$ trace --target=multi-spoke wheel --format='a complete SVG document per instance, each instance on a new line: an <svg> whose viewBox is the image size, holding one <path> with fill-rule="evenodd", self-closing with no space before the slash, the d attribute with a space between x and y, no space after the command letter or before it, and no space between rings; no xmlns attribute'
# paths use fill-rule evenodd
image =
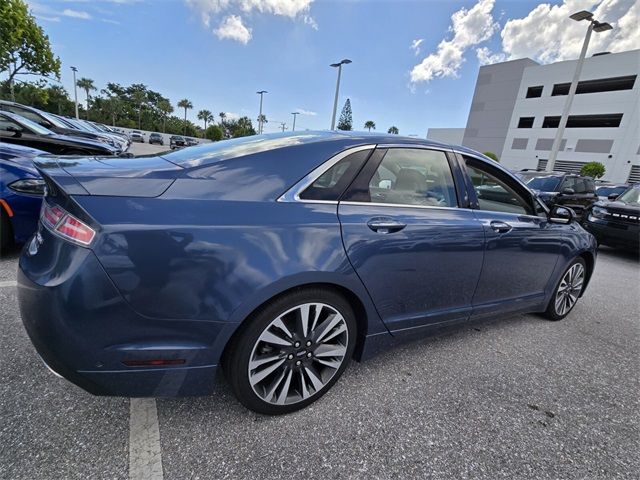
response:
<svg viewBox="0 0 640 480"><path fill-rule="evenodd" d="M574 307L584 287L586 272L586 266L583 258L576 258L568 267L563 274L552 297L546 312L547 318L554 320L559 320L565 317Z"/></svg>
<svg viewBox="0 0 640 480"><path fill-rule="evenodd" d="M339 295L331 291L312 289L293 293L277 299L252 318L229 347L225 360L225 370L230 383L241 402L250 409L263 413L273 414L286 413L299 409L316 400L327 391L342 373L353 353L356 335L355 319L349 304Z"/></svg>

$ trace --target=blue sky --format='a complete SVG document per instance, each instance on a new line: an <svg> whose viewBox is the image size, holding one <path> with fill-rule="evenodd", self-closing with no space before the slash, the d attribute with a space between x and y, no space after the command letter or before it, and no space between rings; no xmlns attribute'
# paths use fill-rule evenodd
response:
<svg viewBox="0 0 640 480"><path fill-rule="evenodd" d="M78 67L80 76L92 78L100 89L109 81L127 85L141 82L169 97L174 105L182 98L190 98L195 108L188 114L193 121L199 108L257 118L259 100L256 90L268 90L263 109L269 120L264 132L277 131L282 120L290 129L293 111L309 112L298 116L296 129L329 129L336 71L328 65L347 57L354 62L344 68L338 109L350 97L356 129L362 129L365 120L374 120L379 131L395 124L402 134L425 136L429 127L464 127L480 62L490 62L527 55L547 62L575 55L570 45L559 49L558 41L565 45L573 43L566 35L583 36L579 25L561 23L577 7L600 10L621 23L616 44L637 48L637 39L622 26L637 19L637 7L632 0L579 1L553 2L541 11L538 2L481 0L468 2L441 1L184 0L41 0L28 2L52 42L54 50L63 62L62 83L72 93L71 65ZM560 26L536 43L528 32L545 13ZM419 42L419 52L410 46Z"/></svg>

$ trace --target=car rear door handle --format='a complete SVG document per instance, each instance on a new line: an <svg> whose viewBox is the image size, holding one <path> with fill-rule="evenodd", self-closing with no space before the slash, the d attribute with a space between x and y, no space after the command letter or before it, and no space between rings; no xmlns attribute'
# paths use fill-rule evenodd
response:
<svg viewBox="0 0 640 480"><path fill-rule="evenodd" d="M378 233L391 233L399 231L405 228L406 224L396 221L392 219L384 218L376 218L370 220L367 225L370 229Z"/></svg>
<svg viewBox="0 0 640 480"><path fill-rule="evenodd" d="M504 233L509 232L512 228L512 226L507 223L500 221L491 221L490 225L492 229L496 232L500 233Z"/></svg>

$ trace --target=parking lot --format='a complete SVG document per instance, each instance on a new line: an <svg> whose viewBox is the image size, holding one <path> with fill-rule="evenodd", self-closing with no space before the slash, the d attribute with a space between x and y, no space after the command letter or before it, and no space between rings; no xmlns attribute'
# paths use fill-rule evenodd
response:
<svg viewBox="0 0 640 480"><path fill-rule="evenodd" d="M0 479L124 478L265 478L636 478L639 470L639 351L640 271L636 258L611 250L601 251L594 277L586 295L567 319L554 323L529 315L469 326L458 331L399 347L362 364L352 364L335 388L310 408L284 417L263 417L241 408L222 381L214 397L144 400L94 397L48 372L39 360L22 327L17 305L15 281L19 251L0 259L0 296L1 308L0 391Z"/></svg>

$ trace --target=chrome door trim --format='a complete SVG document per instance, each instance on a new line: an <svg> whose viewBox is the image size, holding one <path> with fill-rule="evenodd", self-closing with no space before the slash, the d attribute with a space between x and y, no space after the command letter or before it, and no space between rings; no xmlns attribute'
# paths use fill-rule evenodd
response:
<svg viewBox="0 0 640 480"><path fill-rule="evenodd" d="M372 150L376 148L376 144L369 144L356 147L352 147L337 154L316 168L300 180L277 199L277 202L294 202L309 203L332 204L338 204L338 200L309 200L300 198L300 194L323 174L341 160L350 154L365 150Z"/></svg>
<svg viewBox="0 0 640 480"><path fill-rule="evenodd" d="M339 201L340 205L365 206L383 207L406 208L428 209L441 210L469 211L474 211L474 209L457 207L446 207L432 206L418 205L402 204L388 203L368 202L346 201Z"/></svg>

